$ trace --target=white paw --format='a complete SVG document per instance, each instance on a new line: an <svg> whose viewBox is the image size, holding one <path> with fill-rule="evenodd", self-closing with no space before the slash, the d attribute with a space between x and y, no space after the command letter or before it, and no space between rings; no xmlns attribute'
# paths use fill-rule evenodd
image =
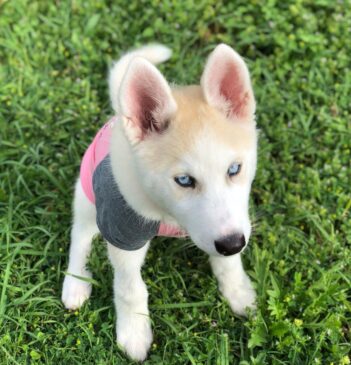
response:
<svg viewBox="0 0 351 365"><path fill-rule="evenodd" d="M134 314L125 315L119 314L117 321L117 342L123 349L131 359L138 361L143 361L146 359L148 351L152 343L153 338L150 321L148 315L140 314Z"/></svg>
<svg viewBox="0 0 351 365"><path fill-rule="evenodd" d="M245 284L239 285L235 285L230 288L222 288L222 292L223 296L227 299L232 310L235 313L242 316L247 316L246 309L256 310L256 293L252 286L251 282L247 281Z"/></svg>
<svg viewBox="0 0 351 365"><path fill-rule="evenodd" d="M76 309L80 308L83 304L90 296L92 289L92 287L90 283L79 279L69 275L66 275L63 284L62 295L61 299L67 309ZM91 275L88 271L84 275L84 277L91 277Z"/></svg>

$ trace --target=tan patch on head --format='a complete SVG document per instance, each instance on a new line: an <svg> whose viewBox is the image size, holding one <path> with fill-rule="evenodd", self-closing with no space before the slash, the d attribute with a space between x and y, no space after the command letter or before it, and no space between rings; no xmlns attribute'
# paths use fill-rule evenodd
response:
<svg viewBox="0 0 351 365"><path fill-rule="evenodd" d="M205 130L216 140L233 148L238 151L247 151L256 147L256 133L254 121L250 122L238 120L228 120L225 115L216 109L208 105L204 99L200 86L187 86L173 89L172 92L178 106L175 117L171 120L168 128L162 136L155 134L148 137L139 147L139 151L150 163L153 170L164 170L169 168L173 163L178 161L191 150L200 134Z"/></svg>

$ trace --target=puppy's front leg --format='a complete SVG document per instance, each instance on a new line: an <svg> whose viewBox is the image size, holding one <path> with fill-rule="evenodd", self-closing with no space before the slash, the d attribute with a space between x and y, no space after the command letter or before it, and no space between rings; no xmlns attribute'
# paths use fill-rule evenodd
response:
<svg viewBox="0 0 351 365"><path fill-rule="evenodd" d="M255 302L256 294L253 288L250 280L243 268L240 254L235 254L237 255L223 257L215 256L210 256L210 262L214 273L218 281L220 290L222 294L229 302L231 309L236 313L240 315L245 315L246 308L255 308Z"/></svg>
<svg viewBox="0 0 351 365"><path fill-rule="evenodd" d="M114 298L117 315L117 322L116 327L117 337L117 341L131 358L138 361L143 361L146 357L152 342L152 333L148 307L148 294L146 286L141 276L141 269L149 244L148 242L143 248L133 251L122 250L108 243L109 257L114 269Z"/></svg>

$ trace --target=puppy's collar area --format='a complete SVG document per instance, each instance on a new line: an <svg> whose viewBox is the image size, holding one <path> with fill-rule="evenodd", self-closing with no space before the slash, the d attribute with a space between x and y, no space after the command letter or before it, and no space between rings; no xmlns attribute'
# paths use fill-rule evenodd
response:
<svg viewBox="0 0 351 365"><path fill-rule="evenodd" d="M87 150L82 161L80 173L80 180L85 194L90 201L96 206L97 214L97 224L102 235L106 240L117 247L127 250L135 250L144 246L146 242L157 235L164 236L185 237L187 234L178 227L167 225L159 221L147 220L131 208L122 195L117 184L113 176L109 151L109 145L114 125L121 118L126 118L117 116L110 119L100 130Z"/></svg>

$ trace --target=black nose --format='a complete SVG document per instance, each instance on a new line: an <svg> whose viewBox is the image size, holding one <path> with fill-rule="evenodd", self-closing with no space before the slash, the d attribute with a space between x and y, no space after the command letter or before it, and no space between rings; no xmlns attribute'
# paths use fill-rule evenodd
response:
<svg viewBox="0 0 351 365"><path fill-rule="evenodd" d="M215 240L215 245L217 252L225 256L228 256L239 253L244 247L245 245L245 238L243 234L239 233L234 233L234 234L226 236L217 240Z"/></svg>

